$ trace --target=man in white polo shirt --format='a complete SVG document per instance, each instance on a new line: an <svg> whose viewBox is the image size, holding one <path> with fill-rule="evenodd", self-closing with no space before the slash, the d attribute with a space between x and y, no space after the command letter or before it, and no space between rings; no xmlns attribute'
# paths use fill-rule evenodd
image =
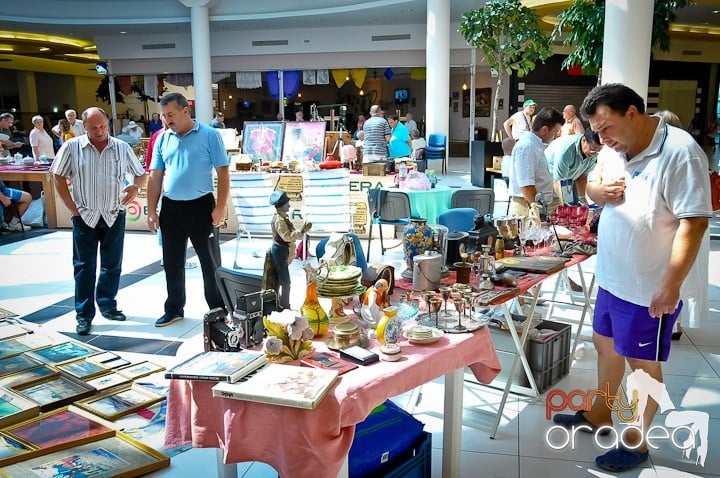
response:
<svg viewBox="0 0 720 478"><path fill-rule="evenodd" d="M584 100L581 111L605 146L599 153L597 166L588 178L587 193L592 200L604 207L599 224L596 276L599 287L593 322L593 337L598 356L598 389L617 391L623 377L626 360L633 370L641 369L662 385L661 363L668 358L673 325L682 306L680 299L683 283L695 261L711 213L707 159L702 150L689 134L681 129L668 127L661 118L647 116L642 98L630 88L620 84L606 84L593 89ZM607 471L619 472L639 466L648 459L648 444L644 440L657 409L657 402L649 400L640 418L642 431L624 426L616 432L624 435L624 445L596 458L596 464ZM612 425L612 412L605 398L596 396L590 411L580 411L574 415L559 414L554 417L555 422L569 428L585 425L591 432L604 425Z"/></svg>

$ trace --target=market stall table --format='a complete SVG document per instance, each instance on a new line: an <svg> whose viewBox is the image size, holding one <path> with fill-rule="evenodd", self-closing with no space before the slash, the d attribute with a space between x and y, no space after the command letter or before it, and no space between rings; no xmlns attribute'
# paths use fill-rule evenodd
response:
<svg viewBox="0 0 720 478"><path fill-rule="evenodd" d="M443 448L443 476L460 476L460 456L462 425L463 368L468 366L479 382L490 383L500 371L500 365L487 327L471 333L446 334L436 344L415 346L402 341L403 359L397 362L381 362L354 370L341 376L338 383L314 410L309 410L228 399L211 397L213 382L171 380L168 401L165 444L168 448L190 443L195 447L223 448L223 463L258 461L272 465L280 476L305 477L334 477L347 475L347 456L353 440L355 425L364 420L375 407L390 398L445 375L445 398ZM236 467L220 467L220 473L235 477ZM321 340L315 342L316 350L327 350ZM377 342L370 347L377 351Z"/></svg>
<svg viewBox="0 0 720 478"><path fill-rule="evenodd" d="M399 189L408 195L410 202L411 210L413 217L421 217L427 219L427 224L437 224L437 218L439 214L451 208L451 199L454 189L449 187L437 184L434 188L426 190L419 190ZM391 190L399 190L395 188Z"/></svg>
<svg viewBox="0 0 720 478"><path fill-rule="evenodd" d="M53 174L49 171L49 166L43 166L36 168L30 166L20 165L8 165L4 166L0 166L0 178L4 181L16 181L41 182L43 187L48 228L55 229L57 225L54 180Z"/></svg>

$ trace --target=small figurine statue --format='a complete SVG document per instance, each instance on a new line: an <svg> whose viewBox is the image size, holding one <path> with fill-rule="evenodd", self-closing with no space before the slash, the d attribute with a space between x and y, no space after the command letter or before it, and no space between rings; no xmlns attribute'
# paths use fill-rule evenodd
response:
<svg viewBox="0 0 720 478"><path fill-rule="evenodd" d="M290 198L284 191L276 190L271 194L269 202L276 208L276 213L273 217L271 222L273 241L270 251L270 256L276 280L277 287L278 303L283 309L290 309L289 299L290 295L290 278L288 266L294 258L295 242L311 229L312 223L305 223L301 229L297 231L288 216Z"/></svg>
<svg viewBox="0 0 720 478"><path fill-rule="evenodd" d="M383 309L389 306L388 295L389 285L385 279L379 279L376 283L365 292L362 298L361 315L360 313L362 325L365 327L375 328L384 315Z"/></svg>

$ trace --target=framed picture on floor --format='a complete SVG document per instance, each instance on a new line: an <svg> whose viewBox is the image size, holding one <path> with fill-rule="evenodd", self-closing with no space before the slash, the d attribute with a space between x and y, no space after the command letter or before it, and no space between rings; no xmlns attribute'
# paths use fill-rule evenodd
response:
<svg viewBox="0 0 720 478"><path fill-rule="evenodd" d="M42 364L11 375L8 375L0 379L0 386L9 388L17 384L29 383L38 379L52 375L56 375L60 372L56 369L48 365Z"/></svg>
<svg viewBox="0 0 720 478"><path fill-rule="evenodd" d="M242 154L249 154L252 158L253 162L267 162L271 163L281 161L282 159L282 152L284 125L284 122L259 122L245 121L243 128Z"/></svg>
<svg viewBox="0 0 720 478"><path fill-rule="evenodd" d="M88 379L107 373L109 369L101 364L94 363L84 358L57 365L58 369L79 379L85 381Z"/></svg>
<svg viewBox="0 0 720 478"><path fill-rule="evenodd" d="M88 380L86 383L99 391L105 391L112 388L130 385L132 379L115 372L110 373Z"/></svg>
<svg viewBox="0 0 720 478"><path fill-rule="evenodd" d="M59 375L44 377L33 382L13 386L11 390L39 404L41 412L45 412L59 408L91 395L97 391L94 388L79 380L68 375L58 374Z"/></svg>
<svg viewBox="0 0 720 478"><path fill-rule="evenodd" d="M2 377L18 373L28 369L34 368L44 363L24 354L16 355L0 359L0 377Z"/></svg>
<svg viewBox="0 0 720 478"><path fill-rule="evenodd" d="M76 405L94 414L111 421L141 408L143 408L158 402L166 398L134 384L133 386L118 390L114 390L105 394L78 401Z"/></svg>
<svg viewBox="0 0 720 478"><path fill-rule="evenodd" d="M102 352L102 350L80 342L66 342L59 344L53 345L28 352L29 356L36 358L45 363L53 365L58 365L67 362L76 360L80 358L90 356Z"/></svg>
<svg viewBox="0 0 720 478"><path fill-rule="evenodd" d="M5 467L4 471L10 476L47 476L78 477L85 476L112 477L116 476L129 477L141 476L166 467L170 465L170 459L161 453L139 442L120 432L115 432L112 436L91 442L28 459L23 457L24 461Z"/></svg>
<svg viewBox="0 0 720 478"><path fill-rule="evenodd" d="M39 414L39 408L38 404L30 400L8 390L4 390L0 389L0 427L8 426L34 417Z"/></svg>
<svg viewBox="0 0 720 478"><path fill-rule="evenodd" d="M153 363L148 361L143 362L117 369L117 373L122 375L132 380L165 370L165 367Z"/></svg>
<svg viewBox="0 0 720 478"><path fill-rule="evenodd" d="M11 456L0 460L0 467L39 455L43 455L65 448L73 448L82 444L114 436L115 432L111 423L75 407L71 406L56 410L8 427L3 430L3 434L32 448L28 452Z"/></svg>
<svg viewBox="0 0 720 478"><path fill-rule="evenodd" d="M283 145L283 161L287 164L292 161L298 161L301 169L305 169L301 166L307 161L312 161L318 163L322 161L324 157L326 122L287 122L285 125Z"/></svg>

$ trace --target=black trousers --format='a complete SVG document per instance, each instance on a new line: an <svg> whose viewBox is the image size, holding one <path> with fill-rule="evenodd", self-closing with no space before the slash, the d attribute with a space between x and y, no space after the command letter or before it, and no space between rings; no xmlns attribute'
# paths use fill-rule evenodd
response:
<svg viewBox="0 0 720 478"><path fill-rule="evenodd" d="M196 199L187 201L177 201L163 197L160 215L160 226L162 233L162 249L168 296L164 308L166 314L183 316L186 301L185 280L185 269L187 242L191 241L199 260L203 277L205 299L210 309L224 306L215 277L216 268L221 265L219 242L219 229L212 226L212 211L215 206L215 199L211 193Z"/></svg>

